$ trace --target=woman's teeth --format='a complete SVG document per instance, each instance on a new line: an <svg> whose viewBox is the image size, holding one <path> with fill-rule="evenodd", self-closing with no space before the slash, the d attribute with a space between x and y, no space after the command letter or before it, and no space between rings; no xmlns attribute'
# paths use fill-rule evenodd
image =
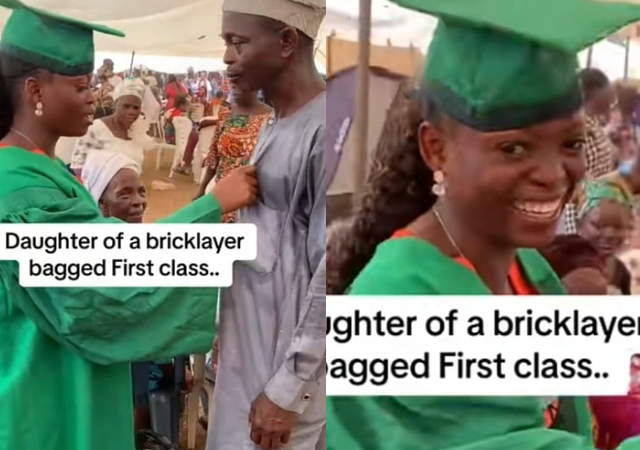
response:
<svg viewBox="0 0 640 450"><path fill-rule="evenodd" d="M524 201L520 202L515 202L514 207L520 212L532 217L539 218L552 218L559 214L564 200L560 199L552 202L528 202Z"/></svg>

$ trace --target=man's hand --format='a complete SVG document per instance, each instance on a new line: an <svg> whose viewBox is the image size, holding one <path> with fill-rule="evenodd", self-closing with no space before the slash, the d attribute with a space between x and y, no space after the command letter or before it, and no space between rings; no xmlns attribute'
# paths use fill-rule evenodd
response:
<svg viewBox="0 0 640 450"><path fill-rule="evenodd" d="M289 442L294 427L298 419L298 414L284 410L273 403L265 394L261 394L252 404L249 420L252 441L263 450L277 450L285 447Z"/></svg>

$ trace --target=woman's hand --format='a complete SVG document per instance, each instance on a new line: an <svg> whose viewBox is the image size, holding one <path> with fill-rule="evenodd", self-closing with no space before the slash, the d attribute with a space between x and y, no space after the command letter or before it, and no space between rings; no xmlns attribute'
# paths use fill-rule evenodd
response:
<svg viewBox="0 0 640 450"><path fill-rule="evenodd" d="M216 182L215 186L212 193L217 200L224 214L230 213L254 203L258 197L259 189L257 175L257 171L255 166L243 166L232 171L225 177Z"/></svg>

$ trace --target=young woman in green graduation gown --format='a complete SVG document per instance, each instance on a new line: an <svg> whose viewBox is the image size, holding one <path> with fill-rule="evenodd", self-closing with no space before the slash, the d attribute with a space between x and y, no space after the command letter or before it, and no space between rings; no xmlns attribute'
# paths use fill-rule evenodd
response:
<svg viewBox="0 0 640 450"><path fill-rule="evenodd" d="M441 17L428 52L419 109L416 101L406 99L394 107L353 221L339 252L328 254L327 288L330 294L369 295L547 295L564 293L562 284L536 250L553 241L559 217L585 172L582 98L577 77L577 52L591 43L640 17L640 6L583 0L558 0L551 5L534 0L518 2L517 8L508 0L393 0L401 5ZM327 449L337 450L592 450L591 418L585 398L561 399L561 430L544 427L544 401L535 397L336 397L327 399Z"/></svg>
<svg viewBox="0 0 640 450"><path fill-rule="evenodd" d="M208 351L214 335L217 289L125 288L30 288L19 286L17 262L1 261L0 267L0 450L40 449L53 450L134 450L130 363L134 361L163 359L185 354ZM93 30L119 35L117 31L72 20L29 8L14 0L1 0L0 5L15 8L3 31L0 48L0 223L11 224L52 223L59 224L118 223L117 219L105 219L89 193L53 154L59 136L83 136L86 132L94 106L89 83L94 63ZM168 223L220 223L222 214L251 203L256 199L257 191L254 168L243 168L217 184L214 194L200 199L161 222Z"/></svg>

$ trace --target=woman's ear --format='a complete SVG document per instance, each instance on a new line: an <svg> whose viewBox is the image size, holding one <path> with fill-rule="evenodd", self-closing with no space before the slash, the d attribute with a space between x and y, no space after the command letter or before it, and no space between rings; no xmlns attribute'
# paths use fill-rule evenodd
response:
<svg viewBox="0 0 640 450"><path fill-rule="evenodd" d="M420 124L418 135L420 151L423 160L428 167L434 172L442 170L445 162L445 138L443 130L439 127L435 126L429 122L425 121Z"/></svg>
<svg viewBox="0 0 640 450"><path fill-rule="evenodd" d="M41 82L40 80L34 77L26 79L24 85L24 90L26 97L29 101L34 107L38 104L42 102L43 96Z"/></svg>
<svg viewBox="0 0 640 450"><path fill-rule="evenodd" d="M104 217L110 217L109 210L105 201L103 200L105 199L100 199L98 203L99 208L101 212Z"/></svg>

